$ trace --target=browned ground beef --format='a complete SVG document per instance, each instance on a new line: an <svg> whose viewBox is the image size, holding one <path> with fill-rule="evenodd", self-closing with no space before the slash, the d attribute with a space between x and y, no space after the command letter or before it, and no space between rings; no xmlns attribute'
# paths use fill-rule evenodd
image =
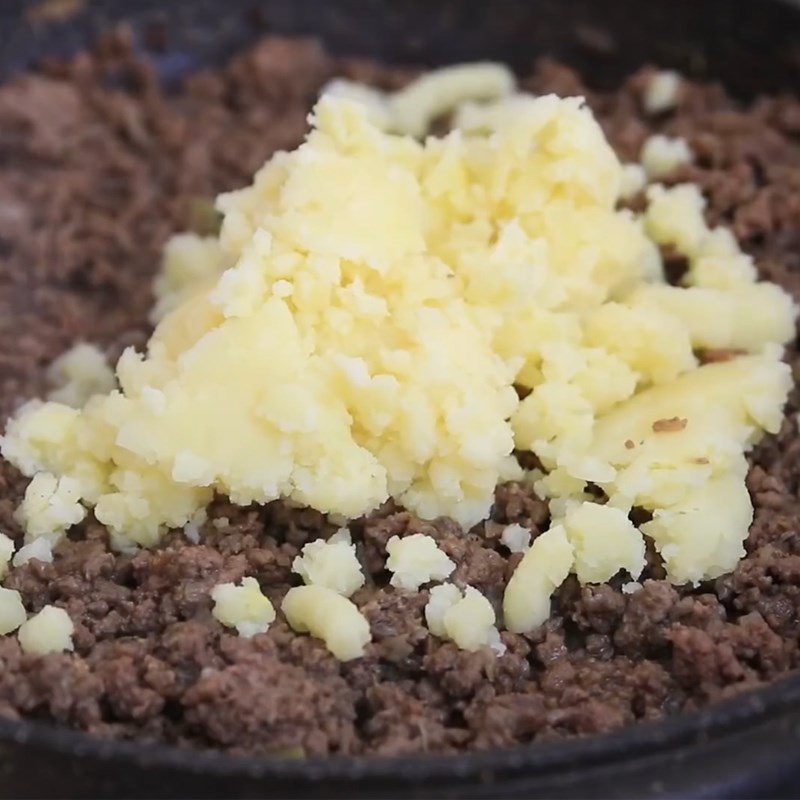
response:
<svg viewBox="0 0 800 800"><path fill-rule="evenodd" d="M210 615L209 589L217 583L255 575L276 606L293 581L290 564L304 542L335 530L319 513L281 506L240 509L218 500L210 515L230 522L204 525L199 545L174 532L156 550L121 556L110 551L103 527L89 520L58 547L53 565L34 561L13 571L5 585L19 589L30 612L50 602L66 609L76 623L75 653L24 657L13 635L0 640L0 714L49 720L107 737L133 738L254 753L366 754L456 750L589 734L701 706L780 677L800 663L800 584L798 392L793 393L782 431L753 454L749 485L757 510L745 557L734 573L695 589L669 586L654 556L642 591L626 596L616 584L580 587L571 580L558 592L551 621L530 635L502 634L508 654L465 653L428 635L422 619L427 592L408 593L388 587L384 567L386 540L399 532L428 532L459 565L455 578L478 587L498 606L504 586L519 559L498 543L503 524L516 521L538 533L547 527L547 507L527 489L513 484L498 488L492 519L465 533L450 519L426 522L390 505L351 526L369 580L354 598L370 620L374 639L364 658L341 665L313 638L293 634L280 618L266 634L246 641L225 630ZM196 74L177 96L164 98L148 64L132 56L124 35L107 38L95 54L15 79L0 89L0 408L3 416L42 389L42 369L76 340L98 341L112 355L146 340L150 285L164 240L175 231L209 226L207 197L244 183L272 151L299 143L307 110L322 83L338 72L389 87L399 85L411 74L368 63L333 60L312 43L269 38L221 71ZM639 103L646 70L609 96L587 95L623 159L634 159L644 138L655 129L687 137L698 160L674 178L697 181L709 195L709 218L731 225L766 275L800 297L800 102L766 97L743 109L715 85L687 85L676 112L648 120ZM586 93L578 75L545 61L524 82L535 91ZM0 528L20 539L12 514L24 483L9 464L0 466ZM789 355L797 371L800 361L793 346Z"/></svg>

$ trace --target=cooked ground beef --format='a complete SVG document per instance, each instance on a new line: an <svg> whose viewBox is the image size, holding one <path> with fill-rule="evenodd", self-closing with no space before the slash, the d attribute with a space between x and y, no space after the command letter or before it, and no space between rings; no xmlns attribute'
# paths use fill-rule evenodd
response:
<svg viewBox="0 0 800 800"><path fill-rule="evenodd" d="M398 591L386 584L385 545L391 534L428 532L459 565L456 578L476 586L497 604L520 555L510 555L498 540L504 524L518 522L537 534L548 527L547 505L516 483L498 487L492 519L467 532L449 519L426 522L391 504L351 527L369 580L354 598L369 619L374 639L363 659L341 664L316 639L292 633L280 618L265 635L241 640L211 617L209 591L217 583L255 575L276 605L294 581L289 565L304 543L336 529L319 513L275 504L242 509L218 499L196 545L176 531L153 551L113 554L104 528L89 519L58 547L52 565L34 561L14 570L5 584L20 591L30 612L50 602L65 608L75 622L75 653L25 657L13 635L0 640L0 714L49 720L99 735L263 754L380 754L467 749L589 734L702 706L777 678L800 663L800 447L796 419L800 397L794 391L780 435L766 440L752 456L749 484L756 510L746 557L732 574L697 588L671 587L653 553L642 589L628 595L616 584L582 587L570 580L558 591L550 621L530 635L502 634L507 654L465 653L428 635L422 616L427 594ZM99 342L113 359L128 345L146 341L151 282L165 238L175 231L213 227L209 197L245 183L272 151L297 145L319 86L336 73L395 88L412 74L371 63L331 58L312 42L269 38L219 72L196 73L176 96L163 96L151 65L135 55L125 32L103 39L95 52L14 79L0 89L0 408L3 418L23 400L41 392L43 367L77 340ZM757 257L761 273L800 297L800 101L765 97L743 108L715 84L685 86L677 110L651 119L642 110L641 95L650 73L643 69L612 95L592 94L572 70L543 61L523 83L530 90L586 94L623 160L632 160L651 131L686 136L698 160L673 178L698 182L709 196L709 218L732 226L745 248ZM25 481L6 463L0 465L0 528L19 540L21 532L11 516ZM800 370L794 346L788 356ZM708 361L731 355L710 352Z"/></svg>

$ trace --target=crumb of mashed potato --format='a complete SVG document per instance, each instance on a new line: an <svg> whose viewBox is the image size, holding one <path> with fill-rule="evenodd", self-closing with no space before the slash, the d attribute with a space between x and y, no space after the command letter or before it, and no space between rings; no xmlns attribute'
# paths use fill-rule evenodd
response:
<svg viewBox="0 0 800 800"><path fill-rule="evenodd" d="M738 474L715 477L700 488L687 491L681 500L667 508L655 509L652 520L642 525L642 531L653 539L664 561L666 569L681 582L698 583L709 578L729 572L745 554L744 541L753 518L752 504L746 487Z"/></svg>
<svg viewBox="0 0 800 800"><path fill-rule="evenodd" d="M16 553L13 558L13 566L18 567L32 559L36 559L44 563L50 563L54 560L52 551L53 543L50 539L45 536L41 536L22 546Z"/></svg>
<svg viewBox="0 0 800 800"><path fill-rule="evenodd" d="M42 610L30 618L20 626L17 635L23 652L34 655L40 655L73 650L72 636L74 631L74 626L68 614L64 609L51 605L46 605Z"/></svg>
<svg viewBox="0 0 800 800"><path fill-rule="evenodd" d="M567 577L574 565L575 554L563 525L557 524L536 538L517 566L505 590L503 601L504 622L507 629L516 633L529 632L544 622L550 614L550 599L553 592Z"/></svg>
<svg viewBox="0 0 800 800"><path fill-rule="evenodd" d="M663 70L655 73L650 79L644 91L643 98L643 104L646 111L652 114L659 114L672 109L677 105L679 97L681 84L681 76L677 72L669 70Z"/></svg>
<svg viewBox="0 0 800 800"><path fill-rule="evenodd" d="M200 531L201 526L207 519L207 514L205 509L199 509L187 523L183 527L183 532L185 537L194 544L198 544L201 538Z"/></svg>
<svg viewBox="0 0 800 800"><path fill-rule="evenodd" d="M291 588L283 600L281 608L291 628L300 633L307 632L323 641L330 652L339 660L346 661L361 657L364 652L364 648L371 640L369 623L353 602L327 587L315 585L308 585Z"/></svg>
<svg viewBox="0 0 800 800"><path fill-rule="evenodd" d="M500 540L512 553L524 553L529 549L531 538L531 530L515 523L505 527L501 535Z"/></svg>
<svg viewBox="0 0 800 800"><path fill-rule="evenodd" d="M620 188L620 198L627 201L632 200L644 189L647 184L647 174L645 170L641 165L632 163L622 165L621 181Z"/></svg>
<svg viewBox="0 0 800 800"><path fill-rule="evenodd" d="M0 587L0 635L6 635L18 629L22 624L26 622L27 616L19 591Z"/></svg>
<svg viewBox="0 0 800 800"><path fill-rule="evenodd" d="M79 343L54 361L47 373L48 381L53 388L47 396L50 400L77 408L82 408L91 396L98 394L107 394L116 387L116 378L113 370L108 364L106 357L96 346L86 343Z"/></svg>
<svg viewBox="0 0 800 800"><path fill-rule="evenodd" d="M403 537L393 536L387 541L386 548L388 556L386 567L392 574L390 585L409 590L417 590L422 584L432 581L443 581L455 570L456 565L437 545L434 539L427 535L418 533Z"/></svg>
<svg viewBox="0 0 800 800"><path fill-rule="evenodd" d="M622 569L634 578L638 578L645 566L645 545L641 535L623 510L611 506L588 502L579 502L568 508L562 521L574 554L574 572L581 583L600 583L608 581Z"/></svg>
<svg viewBox="0 0 800 800"><path fill-rule="evenodd" d="M78 482L70 476L57 477L49 472L39 472L33 478L26 490L23 501L17 512L17 519L26 531L26 540L31 541L40 537L48 537L55 541L69 528L84 519L87 510L80 504L80 487Z"/></svg>
<svg viewBox="0 0 800 800"><path fill-rule="evenodd" d="M704 219L705 199L697 186L690 184L682 184L668 188L660 184L655 184L647 188L648 206L645 215L645 224L648 235L660 245L672 246L681 254L692 257L709 237L710 232Z"/></svg>
<svg viewBox="0 0 800 800"><path fill-rule="evenodd" d="M495 613L488 599L476 589L470 586L465 587L463 591L450 582L433 587L430 591L428 603L425 608L425 617L429 630L437 637L453 641L460 649L473 652L483 647L491 647L499 654L505 653L495 623Z"/></svg>
<svg viewBox="0 0 800 800"><path fill-rule="evenodd" d="M15 544L13 540L4 533L0 532L0 579L4 578L8 570L8 567L15 549Z"/></svg>
<svg viewBox="0 0 800 800"><path fill-rule="evenodd" d="M670 138L661 134L655 134L647 139L643 146L640 156L641 163L649 178L657 180L670 174L679 166L689 163L694 159L687 142L681 138Z"/></svg>
<svg viewBox="0 0 800 800"><path fill-rule="evenodd" d="M257 634L266 632L276 616L272 603L261 591L258 581L252 577L244 577L238 586L232 583L219 584L212 589L211 596L214 603L212 615L225 626L235 628L241 637L249 638Z"/></svg>
<svg viewBox="0 0 800 800"><path fill-rule="evenodd" d="M341 529L326 541L318 539L304 545L300 555L295 558L291 570L300 575L304 583L326 587L347 598L364 585L365 578L356 554L356 550L347 529Z"/></svg>

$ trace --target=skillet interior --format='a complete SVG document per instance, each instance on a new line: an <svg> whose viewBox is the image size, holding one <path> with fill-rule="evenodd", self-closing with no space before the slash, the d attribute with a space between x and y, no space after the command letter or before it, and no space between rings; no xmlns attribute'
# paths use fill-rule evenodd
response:
<svg viewBox="0 0 800 800"><path fill-rule="evenodd" d="M598 88L609 87L645 61L654 61L697 77L721 78L733 92L742 96L800 86L800 7L780 0L651 0L647 3L624 0L573 0L505 0L489 5L476 0L440 2L359 0L263 0L259 3L242 0L172 0L168 5L152 0L92 0L63 20L31 23L30 3L14 1L0 6L0 29L5 34L0 56L0 75L9 75L42 56L75 51L103 29L124 18L141 32L155 19L170 30L170 49L154 59L168 85L199 66L217 63L266 32L316 34L335 52L376 56L388 61L435 63L495 57L521 67L540 54L550 54L580 69ZM744 796L778 791L792 772L800 729L800 678L792 677L768 688L702 712L586 740L470 755L363 761L350 759L262 761L90 739L82 735L33 723L0 721L4 790L6 796L321 796L508 796L663 795Z"/></svg>

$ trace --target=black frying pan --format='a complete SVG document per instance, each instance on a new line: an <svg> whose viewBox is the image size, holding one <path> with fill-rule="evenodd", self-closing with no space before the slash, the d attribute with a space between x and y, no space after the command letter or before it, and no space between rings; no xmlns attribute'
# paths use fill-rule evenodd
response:
<svg viewBox="0 0 800 800"><path fill-rule="evenodd" d="M7 797L554 797L800 797L800 675L769 687L704 711L593 738L457 756L423 756L389 759L255 760L140 744L103 741L38 723L0 720L0 796ZM741 96L784 89L800 90L800 4L783 0L475 0L137 0L87 0L84 8L65 20L31 26L26 20L24 1L0 0L0 78L44 56L73 52L114 22L125 18L140 30L155 19L169 29L170 50L154 56L165 83L173 83L191 69L218 62L267 31L319 35L333 52L376 56L388 61L434 64L490 57L526 68L537 54L551 54L579 68L599 88L610 86L645 61L673 67L693 76L718 78Z"/></svg>

